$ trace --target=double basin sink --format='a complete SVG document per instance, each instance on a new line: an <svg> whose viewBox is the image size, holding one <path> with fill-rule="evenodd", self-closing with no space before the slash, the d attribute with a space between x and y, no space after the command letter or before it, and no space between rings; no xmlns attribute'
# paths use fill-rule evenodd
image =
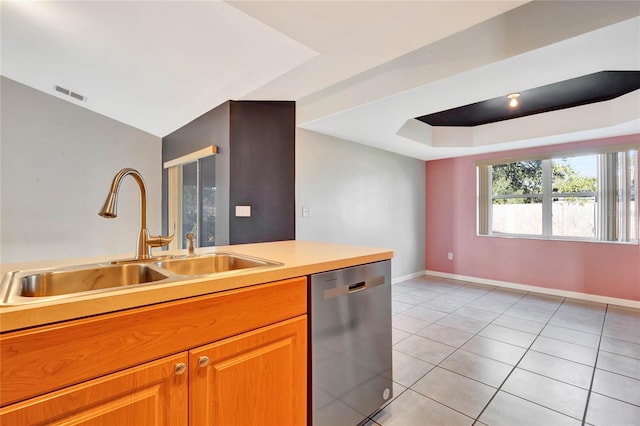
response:
<svg viewBox="0 0 640 426"><path fill-rule="evenodd" d="M197 276L210 276L242 270L282 265L282 263L228 252L216 252L202 255L160 257L143 261L135 260L48 269L10 272L6 274L2 282L2 299L0 303L4 305L15 305L110 291L128 287L173 282Z"/></svg>

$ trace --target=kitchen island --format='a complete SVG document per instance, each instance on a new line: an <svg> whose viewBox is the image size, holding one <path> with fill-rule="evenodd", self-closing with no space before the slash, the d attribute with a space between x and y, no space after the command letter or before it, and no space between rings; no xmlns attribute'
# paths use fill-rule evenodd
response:
<svg viewBox="0 0 640 426"><path fill-rule="evenodd" d="M198 252L223 251L280 262L282 265L203 276L192 276L177 282L144 285L101 293L0 308L2 332L0 336L2 387L0 391L0 417L3 421L27 424L65 419L120 422L144 416L146 424L209 424L244 423L305 424L307 419L307 295L308 275L390 259L393 253L388 250L301 241L276 242L218 247ZM3 265L2 273L18 268L64 266L59 262L54 264ZM107 259L86 259L90 262L113 260ZM238 404L251 409L237 410Z"/></svg>

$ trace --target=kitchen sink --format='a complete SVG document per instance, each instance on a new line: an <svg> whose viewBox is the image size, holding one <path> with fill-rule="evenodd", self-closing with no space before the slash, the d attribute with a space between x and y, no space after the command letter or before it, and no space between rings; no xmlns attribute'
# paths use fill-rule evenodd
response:
<svg viewBox="0 0 640 426"><path fill-rule="evenodd" d="M155 262L156 265L173 273L183 275L201 275L253 268L282 265L282 263L225 252L219 252L217 253L207 254L196 256L188 256Z"/></svg>
<svg viewBox="0 0 640 426"><path fill-rule="evenodd" d="M86 267L76 267L37 271L18 271L11 278L5 290L3 302L8 303L24 298L34 299L73 294L84 292L94 292L126 286L156 282L168 278L168 275L143 264L128 264L124 265L90 265Z"/></svg>
<svg viewBox="0 0 640 426"><path fill-rule="evenodd" d="M0 304L7 305L42 302L43 301L117 290L126 287L174 282L184 280L186 276L193 277L199 275L212 275L256 268L282 265L282 263L226 252L216 252L211 254L180 256L166 256L143 260L122 260L105 263L36 270L13 271L6 274L2 280Z"/></svg>

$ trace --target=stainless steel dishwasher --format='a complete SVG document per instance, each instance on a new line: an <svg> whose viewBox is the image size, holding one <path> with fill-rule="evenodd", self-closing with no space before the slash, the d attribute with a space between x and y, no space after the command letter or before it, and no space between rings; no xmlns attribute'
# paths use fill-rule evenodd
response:
<svg viewBox="0 0 640 426"><path fill-rule="evenodd" d="M392 395L391 303L390 260L312 275L310 279L310 326L311 346L310 357L311 369L310 386L311 422L313 426L354 426L379 409Z"/></svg>

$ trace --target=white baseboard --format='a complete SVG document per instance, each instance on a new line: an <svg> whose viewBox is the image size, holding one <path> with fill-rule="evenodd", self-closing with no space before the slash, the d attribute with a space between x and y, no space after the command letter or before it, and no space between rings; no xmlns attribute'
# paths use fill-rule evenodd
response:
<svg viewBox="0 0 640 426"><path fill-rule="evenodd" d="M582 300L635 308L640 309L640 301L616 298L557 289L547 288L502 281L448 273L426 270L423 275L435 276L470 282L526 291L564 297Z"/></svg>
<svg viewBox="0 0 640 426"><path fill-rule="evenodd" d="M392 278L392 284L394 284L411 279L419 277L426 275L426 271L421 271L417 272L399 277Z"/></svg>

